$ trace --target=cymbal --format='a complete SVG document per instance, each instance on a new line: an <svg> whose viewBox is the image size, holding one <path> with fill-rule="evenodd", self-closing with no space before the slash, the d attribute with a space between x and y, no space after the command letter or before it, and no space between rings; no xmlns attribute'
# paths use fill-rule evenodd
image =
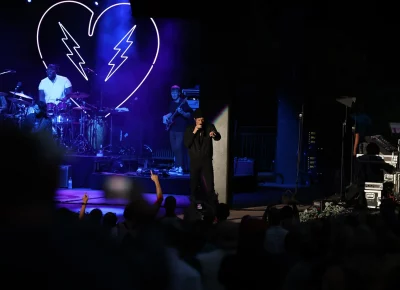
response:
<svg viewBox="0 0 400 290"><path fill-rule="evenodd" d="M30 105L31 103L25 100L17 98L10 97L7 99L14 103L19 104L21 104Z"/></svg>
<svg viewBox="0 0 400 290"><path fill-rule="evenodd" d="M9 94L2 92L0 92L0 96L7 96Z"/></svg>
<svg viewBox="0 0 400 290"><path fill-rule="evenodd" d="M80 110L78 111L82 110L86 110L84 111L92 110L90 108L81 106L79 107L74 107L73 110Z"/></svg>
<svg viewBox="0 0 400 290"><path fill-rule="evenodd" d="M71 93L66 96L69 98L76 99L80 99L87 98L90 96L88 94L80 92L73 92L75 93Z"/></svg>
<svg viewBox="0 0 400 290"><path fill-rule="evenodd" d="M33 100L33 98L22 93L19 93L10 91L10 93L22 98L30 100Z"/></svg>

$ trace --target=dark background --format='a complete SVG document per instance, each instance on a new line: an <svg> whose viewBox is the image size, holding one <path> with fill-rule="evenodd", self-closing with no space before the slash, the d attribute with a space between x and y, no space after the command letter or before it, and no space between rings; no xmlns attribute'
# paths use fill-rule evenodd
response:
<svg viewBox="0 0 400 290"><path fill-rule="evenodd" d="M221 1L218 6L211 1L196 2L198 6L184 1L170 1L166 3L160 0L144 1L131 1L135 12L144 15L156 14L160 16L173 15L180 17L196 17L202 20L202 85L212 87L211 91L233 101L233 121L237 121L239 127L249 125L269 125L276 126L277 96L282 92L292 105L293 115L301 112L304 105L304 130L318 132L318 146L322 148L319 158L321 171L334 171L340 167L341 137L342 122L345 118L345 108L335 100L342 96L352 96L363 102L374 123L375 134L380 134L395 143L395 137L390 135L388 123L400 121L399 111L400 107L399 59L398 52L400 47L397 37L399 29L398 10L393 4L389 5L376 1L359 4L343 1L309 1L298 3L291 1L269 1L253 0L235 3ZM351 144L351 134L347 134L345 140L346 160L350 160ZM292 131L293 137L299 132Z"/></svg>
<svg viewBox="0 0 400 290"><path fill-rule="evenodd" d="M395 7L380 4L376 1L355 5L339 1L325 1L318 3L294 4L288 1L259 1L253 0L237 4L222 1L219 6L207 1L197 2L183 1L140 0L132 2L134 17L152 16L160 21L175 17L175 21L183 22L180 40L181 45L180 62L189 64L177 68L142 87L142 93L150 90L154 96L168 95L170 83L178 83L185 87L201 84L202 104L212 107L212 103L231 104L232 128L240 128L246 126L269 126L273 128L277 125L277 94L283 89L293 105L293 112L299 112L304 104L305 128L319 131L319 141L324 150L324 167L337 168L340 162L341 129L345 108L334 100L341 96L352 96L364 101L368 112L381 133L390 139L388 122L400 121L398 100L400 96L399 44L398 40L399 22ZM7 4L0 12L2 25L1 36L2 42L0 68L15 68L19 74L1 77L1 90L6 91L15 86L16 82L22 79L33 92L44 73L36 50L35 33L37 22L45 8L56 1L42 1L29 4L22 0L18 0ZM159 103L146 98L147 108L154 106L165 108L167 101ZM157 92L150 86L162 79L164 84L158 84ZM151 117L159 118L162 108ZM81 1L88 4L93 1Z"/></svg>

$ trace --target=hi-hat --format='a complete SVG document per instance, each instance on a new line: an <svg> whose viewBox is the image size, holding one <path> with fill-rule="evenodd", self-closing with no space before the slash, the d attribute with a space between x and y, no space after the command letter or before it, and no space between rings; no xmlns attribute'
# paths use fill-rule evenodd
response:
<svg viewBox="0 0 400 290"><path fill-rule="evenodd" d="M67 95L68 98L77 99L81 99L88 98L89 96L88 94L80 92L73 92L75 93L71 93Z"/></svg>
<svg viewBox="0 0 400 290"><path fill-rule="evenodd" d="M32 100L33 98L26 95L22 93L19 93L10 91L10 93L15 95L16 96L26 99Z"/></svg>
<svg viewBox="0 0 400 290"><path fill-rule="evenodd" d="M9 94L2 92L0 92L0 97L3 96L7 96Z"/></svg>
<svg viewBox="0 0 400 290"><path fill-rule="evenodd" d="M19 104L30 105L31 103L25 100L17 98L10 97L7 99L16 104Z"/></svg>

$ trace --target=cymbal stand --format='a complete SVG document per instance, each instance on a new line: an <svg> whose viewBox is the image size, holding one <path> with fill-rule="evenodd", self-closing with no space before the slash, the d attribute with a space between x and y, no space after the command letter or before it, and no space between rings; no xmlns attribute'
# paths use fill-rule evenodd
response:
<svg viewBox="0 0 400 290"><path fill-rule="evenodd" d="M111 112L110 117L110 135L109 137L110 141L109 145L104 147L104 150L108 152L112 152L113 150L113 140L112 142L113 138L113 115Z"/></svg>
<svg viewBox="0 0 400 290"><path fill-rule="evenodd" d="M18 111L18 115L17 113L18 119L18 126L21 130L22 127L23 117L24 113L23 115L23 109L25 109L25 105L17 105Z"/></svg>
<svg viewBox="0 0 400 290"><path fill-rule="evenodd" d="M85 153L91 150L92 150L91 146L89 142L86 138L85 135L85 129L86 111L84 115L84 110L81 110L81 114L79 122L80 122L80 133L75 140L73 146L78 148L77 149L78 153Z"/></svg>

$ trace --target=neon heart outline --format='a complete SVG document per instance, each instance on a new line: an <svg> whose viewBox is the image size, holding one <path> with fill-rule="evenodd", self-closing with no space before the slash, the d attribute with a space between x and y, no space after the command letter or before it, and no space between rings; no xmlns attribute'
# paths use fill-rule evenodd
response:
<svg viewBox="0 0 400 290"><path fill-rule="evenodd" d="M110 6L103 10L98 16L94 22L93 26L91 25L93 21L94 14L96 13L86 5L77 1L67 0L65 1L61 1L54 4L47 9L42 16L38 24L36 38L38 51L41 59L46 69L47 69L46 63L43 59L43 56L40 47L39 38L39 34L42 22L44 18L49 11L55 7L59 5L68 3L81 5L88 10L91 14L88 27L88 36L92 38L97 23L103 14L110 9L117 6L124 5L130 5L130 3L117 3ZM151 66L145 76L135 89L117 106L114 108L116 109L121 107L124 103L128 101L141 86L147 78L154 66L157 60L159 52L160 46L160 38L158 28L153 18L150 18L153 24L156 31L157 37L157 48L155 56ZM105 117L109 116L111 114L107 114Z"/></svg>

